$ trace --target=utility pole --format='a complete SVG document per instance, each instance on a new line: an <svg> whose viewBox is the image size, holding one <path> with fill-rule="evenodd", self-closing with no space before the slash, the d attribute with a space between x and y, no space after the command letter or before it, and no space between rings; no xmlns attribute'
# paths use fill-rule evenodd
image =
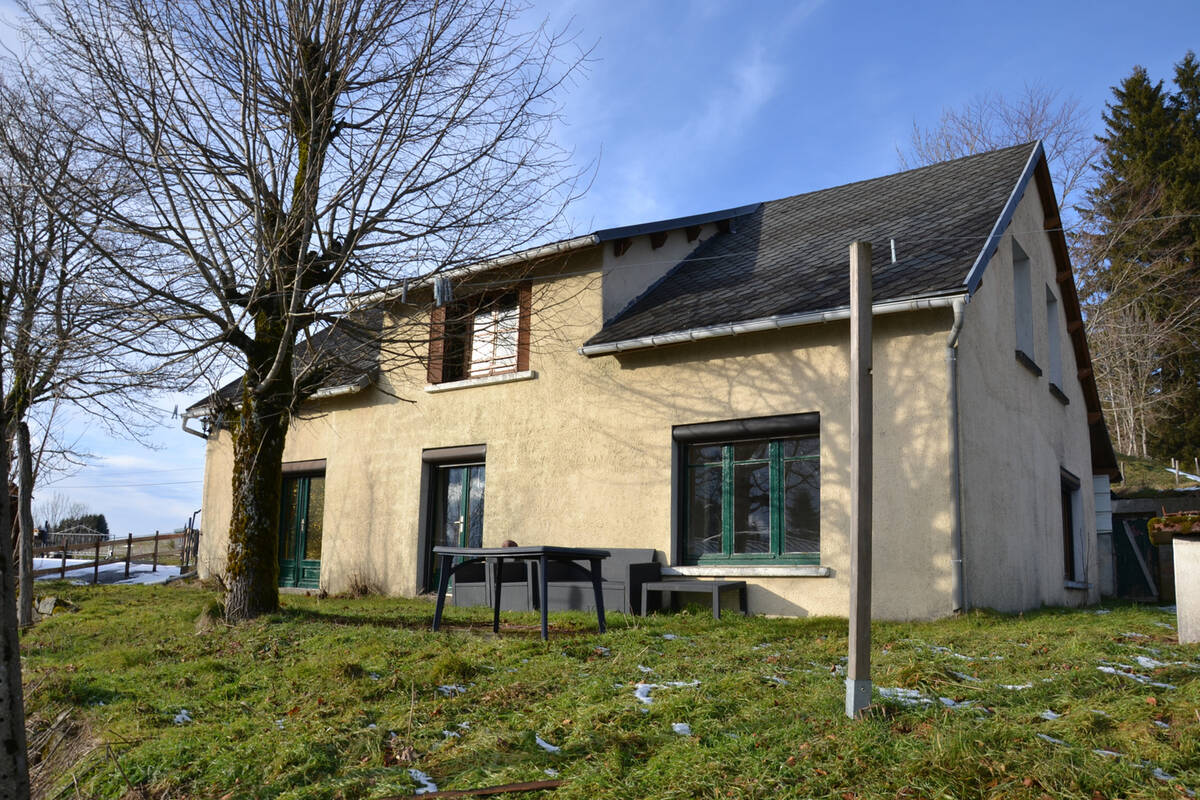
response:
<svg viewBox="0 0 1200 800"><path fill-rule="evenodd" d="M872 308L871 244L857 241L850 245L850 372L851 514L851 548L849 626L849 655L847 672L845 709L848 717L855 718L871 703L870 652L872 545Z"/></svg>

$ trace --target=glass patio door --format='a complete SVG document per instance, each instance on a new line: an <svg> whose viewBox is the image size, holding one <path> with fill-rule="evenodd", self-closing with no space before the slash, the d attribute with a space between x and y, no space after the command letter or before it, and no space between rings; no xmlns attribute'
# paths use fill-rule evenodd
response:
<svg viewBox="0 0 1200 800"><path fill-rule="evenodd" d="M438 468L437 499L437 513L434 520L434 530L430 540L430 546L448 546L481 547L483 539L485 468L483 464L451 465ZM432 567L428 588L437 588L437 560L430 557L429 562Z"/></svg>
<svg viewBox="0 0 1200 800"><path fill-rule="evenodd" d="M321 550L323 534L324 476L285 477L283 481L279 560L280 570L279 585L283 587L319 588Z"/></svg>

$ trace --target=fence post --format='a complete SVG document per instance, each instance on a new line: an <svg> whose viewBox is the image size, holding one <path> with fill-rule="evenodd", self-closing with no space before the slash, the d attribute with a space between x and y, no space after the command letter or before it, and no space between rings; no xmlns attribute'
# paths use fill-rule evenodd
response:
<svg viewBox="0 0 1200 800"><path fill-rule="evenodd" d="M100 542L98 536L94 542L94 564L93 585L98 584L98 577L100 554Z"/></svg>
<svg viewBox="0 0 1200 800"><path fill-rule="evenodd" d="M60 579L65 579L67 552L65 537L63 538L60 571Z"/></svg>
<svg viewBox="0 0 1200 800"><path fill-rule="evenodd" d="M159 543L159 531L156 529L154 537L154 544L153 559L152 572L157 573Z"/></svg>
<svg viewBox="0 0 1200 800"><path fill-rule="evenodd" d="M126 552L124 578L128 579L130 575L130 563L132 543L132 533L130 532L127 536L127 548Z"/></svg>

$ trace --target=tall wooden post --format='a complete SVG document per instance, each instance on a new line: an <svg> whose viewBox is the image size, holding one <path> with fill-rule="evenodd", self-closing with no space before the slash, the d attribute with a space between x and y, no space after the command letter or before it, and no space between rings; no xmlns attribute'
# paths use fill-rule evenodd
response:
<svg viewBox="0 0 1200 800"><path fill-rule="evenodd" d="M156 529L154 536L154 542L153 559L152 572L157 573L159 544L159 531Z"/></svg>
<svg viewBox="0 0 1200 800"><path fill-rule="evenodd" d="M124 575L125 579L128 579L130 575L130 565L132 545L132 533L130 532L127 536L127 543Z"/></svg>
<svg viewBox="0 0 1200 800"><path fill-rule="evenodd" d="M849 655L847 672L845 709L848 717L855 718L871 703L870 648L872 549L872 315L871 244L857 241L850 245L850 371L851 521L851 542L849 625Z"/></svg>

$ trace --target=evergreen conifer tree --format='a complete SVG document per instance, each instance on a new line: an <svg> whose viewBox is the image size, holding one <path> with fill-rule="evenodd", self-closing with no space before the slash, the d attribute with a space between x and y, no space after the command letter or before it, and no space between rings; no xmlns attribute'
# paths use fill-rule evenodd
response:
<svg viewBox="0 0 1200 800"><path fill-rule="evenodd" d="M1103 296L1103 303L1131 309L1130 317L1166 330L1162 347L1154 354L1153 385L1146 390L1163 400L1156 415L1145 421L1145 438L1152 452L1166 457L1200 454L1200 311L1195 300L1200 296L1200 62L1191 51L1176 65L1174 90L1165 90L1162 81L1152 82L1146 70L1139 66L1118 86L1103 118L1106 127L1097 185L1089 193L1089 215L1095 227L1096 245L1104 247L1105 259L1091 289Z"/></svg>

